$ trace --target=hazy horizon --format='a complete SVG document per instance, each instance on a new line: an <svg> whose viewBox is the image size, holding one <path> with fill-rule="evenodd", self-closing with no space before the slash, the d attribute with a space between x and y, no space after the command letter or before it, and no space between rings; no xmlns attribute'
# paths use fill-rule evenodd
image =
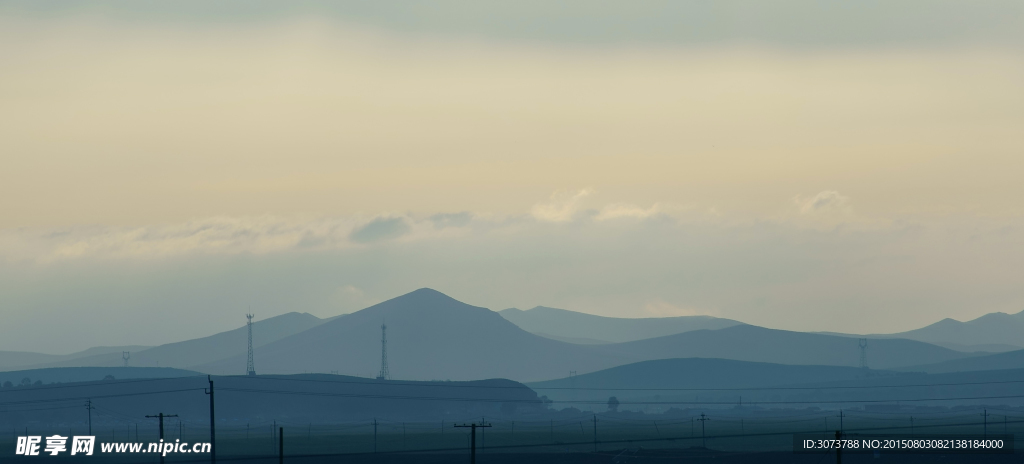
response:
<svg viewBox="0 0 1024 464"><path fill-rule="evenodd" d="M99 345L158 345L238 328L249 310L262 319L297 310L325 318L355 311L424 286L470 304L496 310L546 306L618 318L706 314L782 330L889 333L915 329L948 317L966 321L991 312L1024 311L1019 275L1024 271L1024 155L1024 28L1021 2L820 4L815 2L632 2L627 6L581 2L462 2L374 4L308 1L254 6L239 2L30 2L0 1L0 211L0 350L67 353Z"/></svg>

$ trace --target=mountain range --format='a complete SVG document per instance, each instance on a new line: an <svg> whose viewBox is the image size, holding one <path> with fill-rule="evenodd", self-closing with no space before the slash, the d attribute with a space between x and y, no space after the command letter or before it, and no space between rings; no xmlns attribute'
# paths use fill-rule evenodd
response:
<svg viewBox="0 0 1024 464"><path fill-rule="evenodd" d="M111 355L116 354L119 358L124 351L140 351L151 347L145 346L102 346L87 349L82 351L64 355L57 355L31 352L9 351L0 351L0 370L5 370L14 369L25 366L35 366L77 359L86 358L99 355Z"/></svg>
<svg viewBox="0 0 1024 464"><path fill-rule="evenodd" d="M388 361L392 378L410 380L469 380L500 377L521 381L537 381L560 378L571 372L582 374L642 361L675 358L716 358L739 361L784 364L859 367L862 352L854 335L809 333L763 328L731 320L703 316L639 319L610 318L545 307L526 310L510 309L498 312L465 304L432 289L420 289L345 316L321 319L306 313L289 313L253 323L256 371L262 374L336 373L362 377L375 377L381 373L382 324L387 326ZM946 348L939 343L959 343L976 346L989 333L1004 332L1003 341L1013 341L1013 328L1024 316L997 313L964 323L948 320L902 334L872 336L865 353L868 366L874 369L963 370L980 362L992 369L1024 366L1011 354L995 357ZM61 356L11 352L0 353L0 370L52 367L122 366L121 351L131 351L130 366L171 367L213 374L243 374L246 362L246 327L242 327L206 337L152 347L108 347Z"/></svg>
<svg viewBox="0 0 1024 464"><path fill-rule="evenodd" d="M849 366L859 366L860 348L854 338L768 329L749 325L737 325L715 330L704 329L630 342L595 345L581 345L546 338L527 332L493 311L468 305L432 289L421 289L262 346L257 352L256 372L288 374L308 372L329 372L366 377L378 376L381 363L381 326L386 324L388 360L391 376L407 380L462 380L499 377L522 381L535 381L562 377L571 371L585 373L639 361L670 358L703 357L786 364ZM972 355L912 340L893 339L872 341L870 360L873 367L884 368L928 364L962 358ZM235 356L193 367L199 371L219 374L238 373L245 364L244 352Z"/></svg>
<svg viewBox="0 0 1024 464"><path fill-rule="evenodd" d="M54 357L32 353L19 358L27 360L43 359L32 364L16 364L5 366L4 370L67 367L114 367L123 365L122 351L130 351L129 365L137 367L171 367L183 369L189 369L193 366L247 352L248 328L244 326L236 329L219 333L206 337L152 347L125 347L95 348L70 355ZM322 323L321 319L307 313L291 312L252 323L254 347L259 347L280 339L302 332Z"/></svg>
<svg viewBox="0 0 1024 464"><path fill-rule="evenodd" d="M937 344L953 344L961 346L976 346L994 348L1001 351L1008 349L1024 349L1024 311L1013 314L1009 314L1001 312L990 313L969 321L963 322L947 318L930 325L914 330L887 335L887 337L903 338Z"/></svg>

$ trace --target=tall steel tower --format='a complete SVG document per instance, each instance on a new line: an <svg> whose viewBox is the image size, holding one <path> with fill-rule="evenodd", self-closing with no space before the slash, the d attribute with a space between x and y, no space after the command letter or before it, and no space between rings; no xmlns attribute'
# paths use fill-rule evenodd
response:
<svg viewBox="0 0 1024 464"><path fill-rule="evenodd" d="M247 314L248 344L247 367L247 375L252 376L256 375L254 367L254 360L252 340L252 322L253 314Z"/></svg>
<svg viewBox="0 0 1024 464"><path fill-rule="evenodd" d="M126 369L128 366L128 361L130 358L130 352L128 351L123 351L122 354L123 361L123 365Z"/></svg>
<svg viewBox="0 0 1024 464"><path fill-rule="evenodd" d="M382 348L381 369L379 374L377 377L378 380L390 380L390 375L388 367L387 347L386 332L386 324L382 324Z"/></svg>

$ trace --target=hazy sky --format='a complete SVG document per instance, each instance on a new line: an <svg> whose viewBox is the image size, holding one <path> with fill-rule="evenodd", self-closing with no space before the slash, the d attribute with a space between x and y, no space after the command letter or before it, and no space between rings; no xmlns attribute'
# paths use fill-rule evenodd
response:
<svg viewBox="0 0 1024 464"><path fill-rule="evenodd" d="M262 2L0 2L0 339L0 350L70 351L100 344L156 344L241 326L247 306L261 318L294 310L332 317L427 285L469 303L496 309L542 305L622 317L709 314L777 328L892 333L950 317L966 320L991 311L1024 311L1024 181L1024 4L1018 1L694 2L676 0L624 2Z"/></svg>

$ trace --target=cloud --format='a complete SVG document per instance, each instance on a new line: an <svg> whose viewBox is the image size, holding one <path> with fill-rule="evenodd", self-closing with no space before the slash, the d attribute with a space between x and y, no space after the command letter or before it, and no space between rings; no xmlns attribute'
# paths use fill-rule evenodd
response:
<svg viewBox="0 0 1024 464"><path fill-rule="evenodd" d="M369 243L394 239L403 236L411 231L411 228L404 217L379 217L374 219L365 225L356 229L350 234L350 238L355 242L364 243Z"/></svg>
<svg viewBox="0 0 1024 464"><path fill-rule="evenodd" d="M433 224L435 228L440 229L451 227L466 227L474 217L473 213L467 212L460 212L458 213L441 213L433 215L428 218Z"/></svg>
<svg viewBox="0 0 1024 464"><path fill-rule="evenodd" d="M838 211L846 209L848 204L849 198L834 190L822 191L810 198L805 198L799 195L793 199L802 214L809 214Z"/></svg>
<svg viewBox="0 0 1024 464"><path fill-rule="evenodd" d="M580 202L586 197L594 193L592 189L582 189L574 192L564 189L553 192L548 202L534 205L531 211L531 215L538 220L552 222L566 222L572 219L575 214L580 210Z"/></svg>
<svg viewBox="0 0 1024 464"><path fill-rule="evenodd" d="M620 218L645 218L650 217L663 211L663 206L657 203L646 209L627 203L614 203L604 206L595 217L596 220L606 220Z"/></svg>
<svg viewBox="0 0 1024 464"><path fill-rule="evenodd" d="M0 304L5 318L0 327L0 350L74 350L102 344L164 343L237 327L239 301L263 302L258 314L301 310L326 317L355 310L419 287L434 287L471 304L492 308L544 306L578 308L608 316L670 316L711 314L769 327L803 330L832 330L863 333L908 330L949 316L964 320L992 311L1017 312L1024 306L1017 277L1024 269L1024 217L1011 220L973 217L917 220L867 227L818 228L804 225L815 216L794 215L784 220L746 220L737 213L723 213L723 218L666 212L653 228L650 220L597 221L580 209L571 227L555 226L531 218L475 215L465 227L436 229L433 215L310 217L221 217L142 227L99 227L0 230ZM362 246L351 237L365 233L377 239L406 230L398 239ZM117 320L153 320L138 329L116 325ZM212 321L196 328L186 323L199 319ZM31 260L7 259L11 254Z"/></svg>

